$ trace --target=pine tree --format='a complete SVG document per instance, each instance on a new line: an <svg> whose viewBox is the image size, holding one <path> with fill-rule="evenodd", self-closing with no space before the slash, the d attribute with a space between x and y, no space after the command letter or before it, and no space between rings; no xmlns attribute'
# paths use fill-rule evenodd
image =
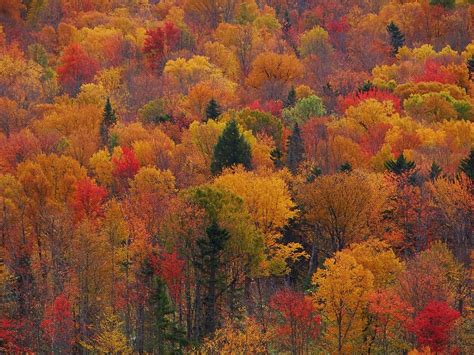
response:
<svg viewBox="0 0 474 355"><path fill-rule="evenodd" d="M220 116L221 112L221 109L219 105L215 99L213 97L209 102L206 109L206 119L216 119Z"/></svg>
<svg viewBox="0 0 474 355"><path fill-rule="evenodd" d="M472 77L473 72L474 74L474 56L471 57L471 58L467 60L467 66L469 73L469 79L473 78Z"/></svg>
<svg viewBox="0 0 474 355"><path fill-rule="evenodd" d="M474 180L474 149L471 149L469 156L462 160L461 160L460 164L459 169L463 172L472 180Z"/></svg>
<svg viewBox="0 0 474 355"><path fill-rule="evenodd" d="M116 123L117 119L115 111L112 107L111 103L109 98L107 98L106 103L104 107L103 118L100 127L100 132L101 142L103 146L107 146L109 141L109 129Z"/></svg>
<svg viewBox="0 0 474 355"><path fill-rule="evenodd" d="M435 6L441 6L445 8L446 9L453 9L455 8L456 0L430 0L429 3L430 5Z"/></svg>
<svg viewBox="0 0 474 355"><path fill-rule="evenodd" d="M227 124L214 149L214 153L213 160L211 164L211 171L213 175L217 175L225 168L240 164L242 164L246 169L251 169L251 147L244 137L239 131L236 120L231 120Z"/></svg>
<svg viewBox="0 0 474 355"><path fill-rule="evenodd" d="M180 352L180 348L186 344L185 333L171 317L174 312L174 310L170 301L165 282L158 275L153 275L152 280L152 292L149 301L153 316L154 347L157 350L158 354L175 354Z"/></svg>
<svg viewBox="0 0 474 355"><path fill-rule="evenodd" d="M297 123L296 123L293 130L292 134L288 137L287 146L287 157L286 162L289 169L293 174L296 174L300 163L304 160L304 148L303 141L301 136L301 132Z"/></svg>
<svg viewBox="0 0 474 355"><path fill-rule="evenodd" d="M429 176L430 180L434 181L435 180L441 175L442 169L439 165L434 162L433 162L430 169Z"/></svg>
<svg viewBox="0 0 474 355"><path fill-rule="evenodd" d="M270 157L274 164L275 168L280 169L283 167L282 157L283 155L280 149L276 148L272 150L270 154Z"/></svg>
<svg viewBox="0 0 474 355"><path fill-rule="evenodd" d="M288 95L285 103L285 107L293 107L296 103L296 92L294 86L292 86L288 93Z"/></svg>
<svg viewBox="0 0 474 355"><path fill-rule="evenodd" d="M391 44L392 48L392 55L395 56L398 52L399 48L400 48L404 45L405 41L405 37L396 24L392 21L387 26L387 31L390 35Z"/></svg>
<svg viewBox="0 0 474 355"><path fill-rule="evenodd" d="M408 173L412 171L416 168L416 166L415 162L407 160L406 159L402 153L396 160L389 160L385 162L385 168L391 172L397 175L401 175L404 173Z"/></svg>
<svg viewBox="0 0 474 355"><path fill-rule="evenodd" d="M314 182L316 178L322 175L322 170L320 167L316 166L312 166L308 175L306 179L307 182L310 183Z"/></svg>
<svg viewBox="0 0 474 355"><path fill-rule="evenodd" d="M197 243L199 254L197 259L196 266L200 273L200 281L205 288L205 293L203 303L204 309L203 336L213 333L217 326L217 311L216 306L218 295L223 288L223 281L220 275L219 271L223 266L222 255L224 251L226 242L229 238L229 234L225 229L221 229L215 221L206 229L206 237L198 240Z"/></svg>
<svg viewBox="0 0 474 355"><path fill-rule="evenodd" d="M348 162L346 162L342 164L339 169L340 172L344 172L348 173L352 171L352 167L350 163Z"/></svg>

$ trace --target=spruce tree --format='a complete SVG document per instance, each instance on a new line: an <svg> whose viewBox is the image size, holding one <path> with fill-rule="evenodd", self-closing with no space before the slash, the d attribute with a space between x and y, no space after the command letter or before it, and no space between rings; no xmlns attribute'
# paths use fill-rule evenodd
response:
<svg viewBox="0 0 474 355"><path fill-rule="evenodd" d="M283 155L280 149L276 148L270 152L270 157L274 164L275 168L280 169L283 167L282 157Z"/></svg>
<svg viewBox="0 0 474 355"><path fill-rule="evenodd" d="M387 31L390 35L391 44L392 48L392 55L395 56L398 52L399 48L400 48L404 45L405 41L405 39L404 35L400 30L396 24L392 21L387 26Z"/></svg>
<svg viewBox="0 0 474 355"><path fill-rule="evenodd" d="M214 149L213 159L211 165L211 171L213 175L217 175L225 168L240 164L241 164L247 169L251 169L251 147L244 137L239 131L236 120L231 120L227 124Z"/></svg>
<svg viewBox="0 0 474 355"><path fill-rule="evenodd" d="M340 172L344 172L348 173L352 171L352 167L350 163L348 162L346 162L342 164L339 169Z"/></svg>
<svg viewBox="0 0 474 355"><path fill-rule="evenodd" d="M225 229L221 229L215 220L206 230L206 237L202 238L197 241L198 251L199 254L196 262L196 266L200 274L199 280L205 289L203 304L204 308L203 336L213 333L217 326L217 311L216 306L219 294L224 287L225 280L222 280L222 274L219 272L223 266L222 255L224 251L226 242L229 238L229 234Z"/></svg>
<svg viewBox="0 0 474 355"><path fill-rule="evenodd" d="M474 72L474 56L471 57L471 58L467 60L467 66L469 73L469 79L472 79L472 75Z"/></svg>
<svg viewBox="0 0 474 355"><path fill-rule="evenodd" d="M292 86L288 93L288 95L285 103L285 107L293 107L296 103L296 92L294 86Z"/></svg>
<svg viewBox="0 0 474 355"><path fill-rule="evenodd" d="M430 0L429 3L430 5L435 6L441 6L445 8L446 9L454 9L456 4L456 0Z"/></svg>
<svg viewBox="0 0 474 355"><path fill-rule="evenodd" d="M415 162L407 160L402 153L396 160L389 160L385 162L385 168L391 172L397 175L401 175L404 173L408 173L412 171L416 168L416 166Z"/></svg>
<svg viewBox="0 0 474 355"><path fill-rule="evenodd" d="M303 141L301 136L301 132L297 123L296 123L293 130L292 134L288 137L287 146L287 156L286 163L287 161L287 166L292 173L296 174L300 163L304 160L304 148Z"/></svg>
<svg viewBox="0 0 474 355"><path fill-rule="evenodd" d="M316 178L322 175L322 170L320 167L316 166L312 166L308 175L306 179L307 183L311 183L315 181Z"/></svg>
<svg viewBox="0 0 474 355"><path fill-rule="evenodd" d="M116 123L117 119L115 111L112 107L111 103L109 98L107 98L104 108L102 121L100 127L100 134L102 146L107 146L109 139L109 129Z"/></svg>
<svg viewBox="0 0 474 355"><path fill-rule="evenodd" d="M214 98L212 98L209 102L206 109L206 119L216 119L220 116L221 112L220 106Z"/></svg>
<svg viewBox="0 0 474 355"><path fill-rule="evenodd" d="M149 301L153 316L153 325L154 341L153 348L157 350L159 354L172 354L180 353L180 348L186 344L185 333L176 322L172 320L174 309L169 298L166 285L162 278L156 275L153 275L152 280L152 289Z"/></svg>
<svg viewBox="0 0 474 355"><path fill-rule="evenodd" d="M471 149L469 156L462 160L461 159L460 165L459 167L460 171L464 172L471 180L474 180L474 149Z"/></svg>
<svg viewBox="0 0 474 355"><path fill-rule="evenodd" d="M429 177L431 181L432 181L436 180L441 173L442 173L442 169L439 165L434 162L433 162L430 168Z"/></svg>

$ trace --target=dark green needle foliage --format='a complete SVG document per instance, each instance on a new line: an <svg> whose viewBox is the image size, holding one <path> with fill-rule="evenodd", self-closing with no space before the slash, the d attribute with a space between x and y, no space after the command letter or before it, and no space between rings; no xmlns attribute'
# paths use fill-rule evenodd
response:
<svg viewBox="0 0 474 355"><path fill-rule="evenodd" d="M215 99L213 97L209 102L206 108L206 120L211 119L215 120L216 119L220 116L221 112L221 109L219 105Z"/></svg>
<svg viewBox="0 0 474 355"><path fill-rule="evenodd" d="M390 22L386 27L388 34L389 32L392 49L392 55L395 56L398 52L399 48L401 48L405 43L405 38L404 34L400 31L399 27L393 22Z"/></svg>
<svg viewBox="0 0 474 355"><path fill-rule="evenodd" d="M106 103L104 107L103 116L100 127L100 132L101 142L103 146L107 146L109 141L109 130L117 121L117 119L115 111L112 106L109 98L107 98Z"/></svg>
<svg viewBox="0 0 474 355"><path fill-rule="evenodd" d="M385 168L391 172L397 175L403 175L401 174L412 172L416 167L416 166L415 162L407 160L402 153L396 160L389 160L385 162Z"/></svg>
<svg viewBox="0 0 474 355"><path fill-rule="evenodd" d="M300 129L297 123L296 123L293 130L292 134L288 137L287 146L287 157L286 161L288 169L294 174L296 174L299 166L302 161L303 161L304 157L304 146L302 138Z"/></svg>
<svg viewBox="0 0 474 355"><path fill-rule="evenodd" d="M213 175L217 175L225 168L241 164L247 169L251 169L251 147L244 137L239 131L236 120L231 120L227 124L214 149L214 154L211 166L211 171Z"/></svg>
<svg viewBox="0 0 474 355"><path fill-rule="evenodd" d="M460 171L464 172L471 180L474 180L474 148L472 151L471 149L469 156L462 160L461 159L460 165L459 167Z"/></svg>

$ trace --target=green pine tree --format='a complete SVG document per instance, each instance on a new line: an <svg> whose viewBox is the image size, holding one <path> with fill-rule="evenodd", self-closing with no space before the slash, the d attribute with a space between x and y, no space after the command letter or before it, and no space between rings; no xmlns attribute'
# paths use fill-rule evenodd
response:
<svg viewBox="0 0 474 355"><path fill-rule="evenodd" d="M430 169L429 176L430 180L434 181L435 180L439 177L442 172L442 168L437 164L434 162L433 162Z"/></svg>
<svg viewBox="0 0 474 355"><path fill-rule="evenodd" d="M348 173L352 171L352 167L350 163L348 162L346 162L342 164L339 169L340 172L344 172Z"/></svg>
<svg viewBox="0 0 474 355"><path fill-rule="evenodd" d="M209 102L206 109L206 119L216 119L220 116L221 112L221 109L219 105L215 99L213 97Z"/></svg>
<svg viewBox="0 0 474 355"><path fill-rule="evenodd" d="M117 119L115 111L112 107L111 103L109 98L107 98L104 108L102 121L100 127L100 132L101 142L103 146L107 146L109 141L109 129L116 123Z"/></svg>
<svg viewBox="0 0 474 355"><path fill-rule="evenodd" d="M416 168L416 166L415 162L407 160L406 159L402 153L396 160L389 160L385 162L385 168L391 172L397 175L401 175L404 173L408 173L412 171Z"/></svg>
<svg viewBox="0 0 474 355"><path fill-rule="evenodd" d="M218 298L218 294L225 288L225 280L222 279L222 275L219 271L222 269L223 265L222 255L224 251L226 242L229 238L229 234L225 229L221 229L215 220L206 230L206 237L198 240L197 243L199 255L196 262L196 266L200 273L200 281L205 289L203 304L204 312L202 335L205 336L214 332L217 327L217 311L216 306Z"/></svg>
<svg viewBox="0 0 474 355"><path fill-rule="evenodd" d="M287 146L287 156L286 160L287 166L292 173L296 175L299 165L303 161L304 157L304 148L303 141L301 136L301 132L297 123L296 123L293 130L292 134L288 137Z"/></svg>
<svg viewBox="0 0 474 355"><path fill-rule="evenodd" d="M471 149L469 156L462 160L461 160L460 164L459 169L463 172L472 180L474 180L474 149Z"/></svg>
<svg viewBox="0 0 474 355"><path fill-rule="evenodd" d="M296 103L297 99L296 96L296 92L294 86L292 86L288 93L288 95L285 103L285 107L293 107Z"/></svg>
<svg viewBox="0 0 474 355"><path fill-rule="evenodd" d="M244 137L239 131L236 120L231 120L227 124L216 145L214 148L214 153L211 165L211 171L213 175L219 174L224 168L231 167L235 165L242 164L247 169L251 169L251 147Z"/></svg>
<svg viewBox="0 0 474 355"><path fill-rule="evenodd" d="M469 79L472 79L472 75L474 72L474 56L471 57L471 58L467 60L467 66L469 73Z"/></svg>
<svg viewBox="0 0 474 355"><path fill-rule="evenodd" d="M456 4L456 0L430 0L429 3L430 5L435 6L441 6L445 8L446 9L454 9Z"/></svg>
<svg viewBox="0 0 474 355"><path fill-rule="evenodd" d="M272 150L270 154L270 157L274 164L275 168L280 169L283 167L282 157L283 155L280 149L276 148Z"/></svg>
<svg viewBox="0 0 474 355"><path fill-rule="evenodd" d="M390 38L392 49L392 55L395 56L398 52L399 48L400 48L404 45L405 41L405 39L404 35L400 30L398 26L397 26L393 21L388 24L386 28L388 33L390 34Z"/></svg>
<svg viewBox="0 0 474 355"><path fill-rule="evenodd" d="M185 333L172 318L174 311L174 309L169 298L166 285L162 278L156 275L153 275L151 283L152 283L152 292L150 296L149 302L153 317L153 347L157 352L159 354L174 354L181 353L181 349L186 343Z"/></svg>
<svg viewBox="0 0 474 355"><path fill-rule="evenodd" d="M310 183L314 182L316 178L322 175L322 170L320 167L316 166L312 166L308 175L306 179L307 182Z"/></svg>

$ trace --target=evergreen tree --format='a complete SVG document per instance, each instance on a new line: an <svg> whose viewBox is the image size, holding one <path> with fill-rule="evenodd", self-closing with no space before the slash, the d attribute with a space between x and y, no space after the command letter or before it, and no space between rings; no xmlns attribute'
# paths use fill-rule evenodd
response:
<svg viewBox="0 0 474 355"><path fill-rule="evenodd" d="M429 3L433 6L441 6L445 8L446 9L454 9L456 1L457 0L430 0Z"/></svg>
<svg viewBox="0 0 474 355"><path fill-rule="evenodd" d="M467 66L469 73L469 79L472 79L472 75L474 72L474 56L473 55L470 59L469 58L467 62Z"/></svg>
<svg viewBox="0 0 474 355"><path fill-rule="evenodd" d="M339 169L340 172L344 172L348 173L352 171L352 167L350 163L348 162L346 162L342 164Z"/></svg>
<svg viewBox="0 0 474 355"><path fill-rule="evenodd" d="M209 102L206 109L206 119L216 119L220 116L221 112L221 109L219 105L215 99L213 97Z"/></svg>
<svg viewBox="0 0 474 355"><path fill-rule="evenodd" d="M364 83L358 87L358 91L361 92L367 92L373 89L374 87L374 86L370 80L366 80L368 81L364 81Z"/></svg>
<svg viewBox="0 0 474 355"><path fill-rule="evenodd" d="M282 156L283 156L281 150L277 148L276 148L272 150L270 154L270 157L274 164L275 168L280 169L283 167Z"/></svg>
<svg viewBox="0 0 474 355"><path fill-rule="evenodd" d="M306 179L307 182L310 183L314 182L314 180L318 177L322 175L322 169L316 166L312 166L308 175Z"/></svg>
<svg viewBox="0 0 474 355"><path fill-rule="evenodd" d="M101 142L103 146L107 146L108 145L109 137L109 129L115 124L117 120L115 110L113 109L109 98L107 98L106 103L104 107L103 118L100 127L100 132Z"/></svg>
<svg viewBox="0 0 474 355"><path fill-rule="evenodd" d="M170 301L165 282L158 275L153 275L151 282L152 284L152 290L149 301L151 310L153 315L152 327L154 336L153 339L153 347L157 352L159 354L174 354L179 353L182 346L186 345L185 333L172 318L174 310Z"/></svg>
<svg viewBox="0 0 474 355"><path fill-rule="evenodd" d="M197 243L199 255L197 259L196 266L200 273L200 281L205 288L203 304L204 308L204 320L203 324L202 335L205 336L214 332L217 326L217 313L216 304L218 299L218 295L225 287L220 271L223 265L222 256L224 251L226 242L229 238L229 234L225 229L221 229L215 221L206 229L206 238L199 239Z"/></svg>
<svg viewBox="0 0 474 355"><path fill-rule="evenodd" d="M398 52L399 48L400 48L404 45L405 41L405 37L396 24L392 21L387 26L387 31L390 35L391 44L392 48L392 55L395 56Z"/></svg>
<svg viewBox="0 0 474 355"><path fill-rule="evenodd" d="M397 175L401 175L404 173L408 173L412 171L416 168L416 166L415 162L407 160L406 159L402 153L396 160L389 160L385 162L385 168L391 172Z"/></svg>
<svg viewBox="0 0 474 355"><path fill-rule="evenodd" d="M430 169L429 176L430 180L434 181L441 174L442 170L442 169L439 165L434 162L433 162Z"/></svg>
<svg viewBox="0 0 474 355"><path fill-rule="evenodd" d="M297 123L296 123L293 130L292 134L288 137L287 146L287 157L286 161L288 169L294 174L296 174L300 163L304 160L304 148L303 141L301 136L301 132Z"/></svg>
<svg viewBox="0 0 474 355"><path fill-rule="evenodd" d="M213 160L211 164L211 171L213 175L217 175L225 168L240 164L242 164L246 169L251 169L251 147L244 137L239 131L236 120L231 120L227 124L214 149Z"/></svg>
<svg viewBox="0 0 474 355"><path fill-rule="evenodd" d="M469 156L462 160L461 160L460 164L459 169L463 172L472 180L474 180L474 149L471 149Z"/></svg>
<svg viewBox="0 0 474 355"><path fill-rule="evenodd" d="M296 92L294 86L292 86L288 93L288 95L285 103L285 107L293 107L296 103Z"/></svg>

